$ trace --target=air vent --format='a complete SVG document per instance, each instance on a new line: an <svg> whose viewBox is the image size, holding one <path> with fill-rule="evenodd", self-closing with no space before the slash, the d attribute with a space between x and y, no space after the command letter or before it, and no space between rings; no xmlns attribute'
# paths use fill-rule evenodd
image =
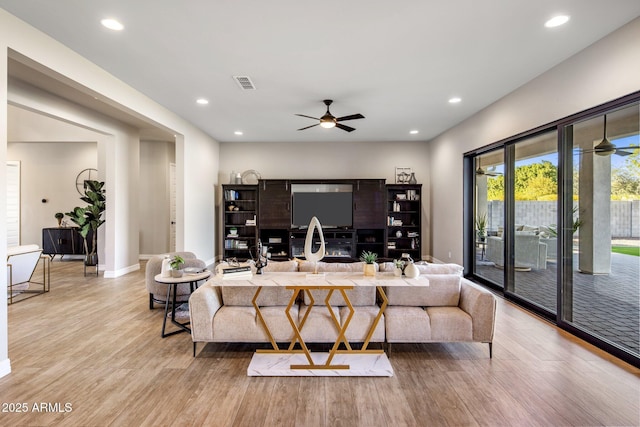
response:
<svg viewBox="0 0 640 427"><path fill-rule="evenodd" d="M234 76L234 78L242 90L254 90L256 89L253 83L250 78L251 77L245 76Z"/></svg>

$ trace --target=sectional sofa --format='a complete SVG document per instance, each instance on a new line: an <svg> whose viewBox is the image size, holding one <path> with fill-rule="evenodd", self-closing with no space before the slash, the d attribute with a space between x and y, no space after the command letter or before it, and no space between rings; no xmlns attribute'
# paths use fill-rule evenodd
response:
<svg viewBox="0 0 640 427"><path fill-rule="evenodd" d="M491 357L495 318L496 300L491 293L462 277L462 267L454 264L423 264L417 266L429 279L430 287L389 287L385 290L388 300L388 305L369 342L386 343L389 352L391 343L417 343L465 341L489 344L489 357ZM239 342L262 343L270 341L261 324L252 305L255 289L250 287L214 286L210 281L199 287L189 298L192 339L194 343L194 357L198 342ZM263 287L258 299L264 321L268 324L274 340L279 343L290 343L294 335L284 311L291 297L291 291L278 287ZM378 312L376 288L372 287L357 287L348 291L355 313L346 332L348 342L363 342L373 319ZM328 311L322 307L316 306L307 319L301 334L306 343L333 343L339 334ZM269 263L265 271L313 272L313 263L293 260ZM363 263L330 263L318 262L318 272L363 272ZM293 318L302 319L309 306L308 295L300 295L290 312ZM336 292L329 301L342 326L346 315L346 309L340 295ZM382 263L377 266L381 272L392 272L393 263ZM312 291L315 301L324 301L323 291Z"/></svg>

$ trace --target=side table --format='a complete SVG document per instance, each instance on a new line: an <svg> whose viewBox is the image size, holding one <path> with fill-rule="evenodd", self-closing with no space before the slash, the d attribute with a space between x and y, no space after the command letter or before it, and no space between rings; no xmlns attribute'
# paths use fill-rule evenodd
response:
<svg viewBox="0 0 640 427"><path fill-rule="evenodd" d="M197 287L199 281L208 279L211 275L211 271L203 271L205 272L194 274L185 274L181 277L162 277L161 273L154 277L154 280L159 283L167 284L167 297L165 305L165 310L161 336L163 338L182 332L192 332L188 326L189 322L180 323L176 319L176 301L177 287L179 284L190 283L190 292L193 292ZM171 302L171 322L180 329L166 333L166 322L168 314L168 307Z"/></svg>

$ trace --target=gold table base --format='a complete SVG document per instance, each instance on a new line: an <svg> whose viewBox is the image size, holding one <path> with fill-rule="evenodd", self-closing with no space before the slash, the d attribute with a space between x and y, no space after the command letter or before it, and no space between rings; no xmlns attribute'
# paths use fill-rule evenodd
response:
<svg viewBox="0 0 640 427"><path fill-rule="evenodd" d="M299 285L285 286L292 291L292 296L286 308L285 313L294 332L294 337L287 349L281 349L275 341L263 317L257 302L262 287L258 287L252 301L258 317L272 345L273 349L257 349L256 353L279 353L283 354L304 353L309 364L290 365L290 369L350 369L349 365L331 363L336 354L380 354L385 352L381 349L368 349L369 343L387 305L388 301L381 285L376 287L382 301L380 308L369 329L361 349L354 350L346 338L345 333L355 312L346 291L354 288L354 285L325 285L315 284L313 285ZM324 303L329 311L334 324L338 328L339 332L326 361L321 364L315 363L308 348L301 335L305 323L315 303L311 290L328 290ZM300 291L305 291L311 302L299 324L292 318L290 311L294 304ZM329 302L335 290L340 292L349 311L342 327ZM346 346L344 350L339 349L341 342ZM301 349L295 349L296 342L300 344Z"/></svg>

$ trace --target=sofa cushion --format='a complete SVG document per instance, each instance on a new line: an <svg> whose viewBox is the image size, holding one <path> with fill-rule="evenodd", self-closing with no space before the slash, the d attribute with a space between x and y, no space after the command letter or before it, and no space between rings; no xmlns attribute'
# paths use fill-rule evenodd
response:
<svg viewBox="0 0 640 427"><path fill-rule="evenodd" d="M407 306L458 306L460 295L460 288L461 276L454 274L428 274L420 277L427 277L429 281L429 286L423 287L387 287L385 291L390 305Z"/></svg>
<svg viewBox="0 0 640 427"><path fill-rule="evenodd" d="M409 307L389 306L385 311L385 332L387 342L427 342L431 341L431 327L429 317L426 311L421 307Z"/></svg>
<svg viewBox="0 0 640 427"><path fill-rule="evenodd" d="M263 271L268 272L298 272L298 263L292 259L288 261L269 261L266 267L263 268ZM252 262L254 266L256 264Z"/></svg>
<svg viewBox="0 0 640 427"><path fill-rule="evenodd" d="M420 274L456 274L462 277L464 268L460 265L452 263L439 264L433 263L425 263L419 262L415 264L420 272Z"/></svg>
<svg viewBox="0 0 640 427"><path fill-rule="evenodd" d="M213 324L213 335L214 341L225 342L269 342L268 337L253 307L237 307L223 306L216 313L212 320ZM268 326L273 338L277 342L290 342L294 335L293 331L284 311L286 307L280 306L261 308L261 312L264 319ZM298 315L298 306L293 306L290 313L293 319L297 319Z"/></svg>
<svg viewBox="0 0 640 427"><path fill-rule="evenodd" d="M376 287L372 286L354 286L354 288L345 291L353 307L354 306L371 306L376 304ZM315 304L323 304L329 291L325 290L314 289L310 291L315 301ZM339 290L334 290L329 303L334 306L346 306L343 296ZM303 294L305 304L310 305L311 301L309 297L308 292L304 291Z"/></svg>
<svg viewBox="0 0 640 427"><path fill-rule="evenodd" d="M326 306L322 305L314 305L305 322L301 331L301 334L305 342L330 343L334 342L338 335L339 331L332 318ZM354 314L345 333L347 341L351 343L364 341L375 317L379 311L379 307L375 306L369 306L367 307L354 307ZM385 337L384 316L382 316L369 342L384 342ZM349 313L348 307L340 307L332 306L332 309L340 325L343 325ZM303 304L300 308L298 322L300 323L307 312L309 307Z"/></svg>
<svg viewBox="0 0 640 427"><path fill-rule="evenodd" d="M309 313L300 333L305 342L312 342L321 343L334 342L338 335L338 328L335 324L326 306L318 304L314 306ZM299 325L309 308L307 305L300 306L298 322ZM340 313L338 307L333 306L332 309L339 323L340 321Z"/></svg>
<svg viewBox="0 0 640 427"><path fill-rule="evenodd" d="M222 299L225 306L252 306L252 301L256 292L257 287L243 286L221 286L222 294ZM260 307L271 306L287 306L292 296L292 291L283 287L263 287L258 297L257 302Z"/></svg>
<svg viewBox="0 0 640 427"><path fill-rule="evenodd" d="M331 263L320 261L316 263L300 260L298 260L298 271L303 272L311 273L315 272L315 264L317 264L318 272L364 272L364 262L359 262L345 263L341 262ZM379 267L376 263L376 271L378 271Z"/></svg>
<svg viewBox="0 0 640 427"><path fill-rule="evenodd" d="M415 263L415 264L420 272L420 274L457 274L461 276L463 275L463 270L464 270L462 266L454 263L445 263L441 264L437 263L429 263L422 261L420 261ZM379 264L380 271L385 272L394 272L395 267L393 262L385 262Z"/></svg>
<svg viewBox="0 0 640 427"><path fill-rule="evenodd" d="M426 310L430 319L431 333L431 340L436 341L473 341L473 324L471 316L457 307L427 307Z"/></svg>
<svg viewBox="0 0 640 427"><path fill-rule="evenodd" d="M361 307L354 307L354 314L345 333L347 339L350 343L359 342L364 342L372 324L379 311L379 306L363 306ZM384 342L385 338L385 322L384 315L382 315L370 339L370 342ZM340 321L343 326L349 313L348 307L340 307Z"/></svg>

